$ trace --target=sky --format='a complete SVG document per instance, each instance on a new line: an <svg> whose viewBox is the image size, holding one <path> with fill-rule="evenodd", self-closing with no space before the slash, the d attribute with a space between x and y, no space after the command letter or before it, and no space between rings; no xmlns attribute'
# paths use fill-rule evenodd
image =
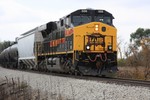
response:
<svg viewBox="0 0 150 100"><path fill-rule="evenodd" d="M129 42L130 36L130 34L136 31L136 29L140 27L145 28L150 28L150 0L0 0L0 41L1 41L7 40L14 41L16 37L19 37L19 35L36 27L51 21L56 21L60 18L78 9L92 8L95 9L102 9L112 13L115 18L114 20L114 24L117 29L118 36L121 40L125 42Z"/></svg>

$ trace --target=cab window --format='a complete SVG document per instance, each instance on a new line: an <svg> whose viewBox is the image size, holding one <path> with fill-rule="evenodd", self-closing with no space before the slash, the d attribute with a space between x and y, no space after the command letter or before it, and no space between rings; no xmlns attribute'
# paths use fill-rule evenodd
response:
<svg viewBox="0 0 150 100"><path fill-rule="evenodd" d="M75 26L84 24L88 23L92 21L91 18L91 16L73 16L73 25Z"/></svg>

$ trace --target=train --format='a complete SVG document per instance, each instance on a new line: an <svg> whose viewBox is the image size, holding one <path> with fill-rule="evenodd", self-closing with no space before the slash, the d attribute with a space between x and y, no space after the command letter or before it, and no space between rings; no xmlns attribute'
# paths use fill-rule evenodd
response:
<svg viewBox="0 0 150 100"><path fill-rule="evenodd" d="M0 63L3 67L19 69L29 69L43 71L57 72L75 74L98 76L111 76L118 71L117 64L117 30L113 24L113 20L114 18L112 14L105 10L93 9L79 9L59 19L59 21L51 21L47 23L37 27L20 35L16 40L16 44L12 45L1 52L0 57Z"/></svg>

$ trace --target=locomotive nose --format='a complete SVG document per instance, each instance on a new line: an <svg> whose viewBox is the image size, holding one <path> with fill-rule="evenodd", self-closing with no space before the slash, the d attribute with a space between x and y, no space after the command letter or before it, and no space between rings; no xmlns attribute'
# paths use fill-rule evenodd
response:
<svg viewBox="0 0 150 100"><path fill-rule="evenodd" d="M86 50L90 51L88 50L93 51L98 51L103 50L104 47L105 49L105 40L104 42L105 35L104 35L97 33L92 33L94 34L86 35L84 39L86 40L84 40L85 42L85 50L88 51Z"/></svg>

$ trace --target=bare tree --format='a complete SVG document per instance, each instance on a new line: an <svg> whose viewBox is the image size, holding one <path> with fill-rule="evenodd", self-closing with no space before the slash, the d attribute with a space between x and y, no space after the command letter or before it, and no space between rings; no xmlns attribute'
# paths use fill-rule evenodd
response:
<svg viewBox="0 0 150 100"><path fill-rule="evenodd" d="M135 69L136 67L136 71L138 71L137 65L138 66L142 66L144 69L144 77L146 81L149 75L150 76L150 52L149 54L150 50L150 29L148 29L138 28L135 32L130 35L130 39L133 44L129 47L132 53L132 56L129 56L128 59L131 58L132 58L134 59L130 59L131 64L134 66L136 66ZM139 48L142 47L141 49Z"/></svg>
<svg viewBox="0 0 150 100"><path fill-rule="evenodd" d="M117 39L118 43L117 41L117 49L119 53L121 59L123 59L121 46L123 42L123 41L119 36Z"/></svg>

